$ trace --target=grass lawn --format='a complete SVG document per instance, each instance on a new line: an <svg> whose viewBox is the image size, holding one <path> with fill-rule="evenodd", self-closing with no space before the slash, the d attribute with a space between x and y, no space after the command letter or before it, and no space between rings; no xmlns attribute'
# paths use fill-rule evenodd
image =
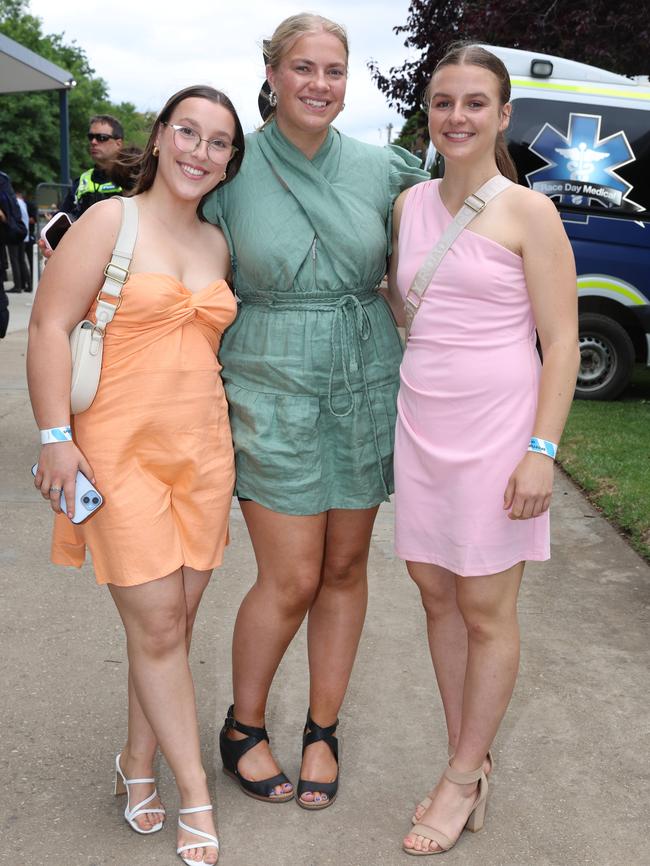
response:
<svg viewBox="0 0 650 866"><path fill-rule="evenodd" d="M558 461L571 478L583 489L590 501L600 509L608 520L620 529L637 551L650 562L650 369L637 365L632 383L620 399L612 402L574 401L564 433L558 457Z"/></svg>

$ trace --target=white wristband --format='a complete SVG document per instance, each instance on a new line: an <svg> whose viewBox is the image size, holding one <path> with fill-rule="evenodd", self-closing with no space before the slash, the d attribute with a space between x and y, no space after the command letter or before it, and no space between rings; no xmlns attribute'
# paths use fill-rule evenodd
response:
<svg viewBox="0 0 650 866"><path fill-rule="evenodd" d="M72 434L70 426L58 427L42 430L40 430L40 440L42 445L60 442L72 441Z"/></svg>
<svg viewBox="0 0 650 866"><path fill-rule="evenodd" d="M531 437L529 445L527 450L536 453L544 454L554 460L556 456L558 447L555 443L536 437Z"/></svg>

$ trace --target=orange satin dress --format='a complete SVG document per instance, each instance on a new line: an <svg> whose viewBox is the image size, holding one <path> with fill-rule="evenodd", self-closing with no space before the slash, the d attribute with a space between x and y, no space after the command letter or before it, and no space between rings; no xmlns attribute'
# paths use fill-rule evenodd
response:
<svg viewBox="0 0 650 866"><path fill-rule="evenodd" d="M104 497L104 505L83 523L75 526L64 515L56 515L51 553L54 564L82 566L87 545L91 553L97 582L123 586L140 584L168 575L183 565L206 571L220 564L228 538L228 520L234 484L234 460L227 405L216 355L223 330L235 319L236 301L226 281L217 280L194 294L172 275L136 272L123 286L121 307L106 330L102 371L97 397L89 409L73 418L74 439L94 469L96 485Z"/></svg>

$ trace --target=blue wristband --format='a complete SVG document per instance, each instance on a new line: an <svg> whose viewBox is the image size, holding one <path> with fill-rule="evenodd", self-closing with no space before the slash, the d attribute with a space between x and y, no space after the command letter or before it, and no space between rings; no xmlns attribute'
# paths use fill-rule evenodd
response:
<svg viewBox="0 0 650 866"><path fill-rule="evenodd" d="M64 427L57 427L44 430L40 430L40 440L42 445L60 442L72 441L72 434L70 426Z"/></svg>
<svg viewBox="0 0 650 866"><path fill-rule="evenodd" d="M557 445L547 440L536 437L532 437L527 450L536 453L544 454L554 460L557 453Z"/></svg>

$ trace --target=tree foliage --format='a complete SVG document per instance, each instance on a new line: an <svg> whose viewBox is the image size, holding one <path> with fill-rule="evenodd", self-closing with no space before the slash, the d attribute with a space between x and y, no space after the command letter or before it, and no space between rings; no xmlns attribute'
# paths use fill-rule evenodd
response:
<svg viewBox="0 0 650 866"><path fill-rule="evenodd" d="M569 58L627 75L648 74L648 46L650 42L650 17L646 4L635 0L592 0L588 3L577 3L573 0L411 0L406 23L393 28L395 33L405 35L405 47L420 54L384 74L373 60L369 65L378 88L388 97L389 104L407 117L418 109L421 97L437 62L452 41L465 40L547 53Z"/></svg>
<svg viewBox="0 0 650 866"><path fill-rule="evenodd" d="M409 116L396 139L395 144L399 145L422 158L424 156L428 139L427 126L427 114L421 109L414 112Z"/></svg>
<svg viewBox="0 0 650 866"><path fill-rule="evenodd" d="M89 118L95 114L112 114L119 118L125 128L125 142L142 145L146 139L151 120L150 116L139 113L132 103L114 104L109 100L107 82L95 75L84 49L75 43L66 44L61 34L43 34L41 20L29 13L28 0L0 0L0 32L71 73L77 84L69 93L70 155L71 171L73 178L90 165L86 136ZM0 168L9 174L14 185L32 192L39 182L58 182L60 174L59 153L59 94L54 90L0 95Z"/></svg>

